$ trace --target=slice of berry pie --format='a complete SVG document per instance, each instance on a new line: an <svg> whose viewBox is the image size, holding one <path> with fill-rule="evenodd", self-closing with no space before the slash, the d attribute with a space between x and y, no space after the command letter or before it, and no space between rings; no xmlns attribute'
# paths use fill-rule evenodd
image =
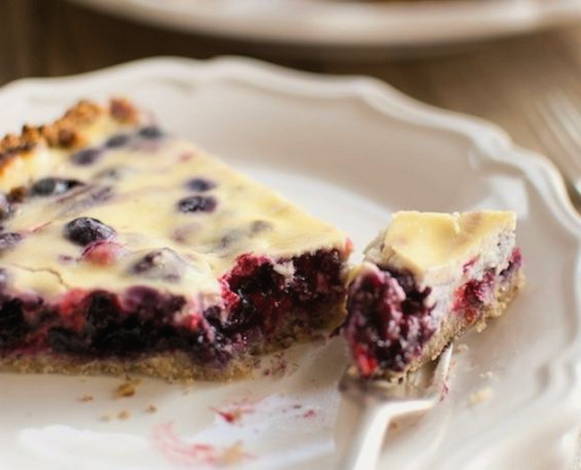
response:
<svg viewBox="0 0 581 470"><path fill-rule="evenodd" d="M481 330L487 318L501 315L523 282L521 253L515 246L516 217L514 213L501 211L484 211L448 214L446 213L395 212L390 226L375 239L366 250L364 263L354 271L348 290L348 316L344 329L353 359L361 375L368 377L378 376L389 377L399 376L418 367L437 356L450 341L471 327Z"/></svg>
<svg viewBox="0 0 581 470"><path fill-rule="evenodd" d="M335 328L344 318L345 264L351 245L343 233L301 211L270 190L254 182L185 141L169 136L124 99L114 99L106 107L84 101L69 110L64 117L49 126L24 127L21 136L9 135L0 142L0 365L21 371L119 374L132 371L170 379L210 378L221 379L247 373L255 355L318 336Z"/></svg>

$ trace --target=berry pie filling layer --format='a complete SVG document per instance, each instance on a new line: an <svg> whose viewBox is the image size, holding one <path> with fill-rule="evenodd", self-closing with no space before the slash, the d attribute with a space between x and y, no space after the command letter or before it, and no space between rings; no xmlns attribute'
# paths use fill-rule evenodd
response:
<svg viewBox="0 0 581 470"><path fill-rule="evenodd" d="M344 319L345 263L352 246L343 233L301 211L274 192L254 182L185 141L168 135L125 100L113 99L106 107L84 101L69 110L64 117L49 126L24 127L21 135L8 135L0 144L0 365L22 371L78 373L122 373L133 371L170 379L226 378L246 373L251 368L252 356L330 332Z"/></svg>
<svg viewBox="0 0 581 470"><path fill-rule="evenodd" d="M485 327L487 318L500 316L523 283L521 251L515 247L516 218L514 213L502 211L484 211L448 214L406 211L395 213L391 223L366 249L364 262L354 270L348 289L348 316L343 330L354 362L363 377L397 377L415 369L438 356L448 343L472 327L480 331Z"/></svg>

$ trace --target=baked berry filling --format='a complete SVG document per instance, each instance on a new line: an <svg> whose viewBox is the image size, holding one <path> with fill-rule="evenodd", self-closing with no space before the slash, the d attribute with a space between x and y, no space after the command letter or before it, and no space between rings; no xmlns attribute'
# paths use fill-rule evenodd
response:
<svg viewBox="0 0 581 470"><path fill-rule="evenodd" d="M281 341L281 335L298 327L313 333L325 321L327 306L340 301L344 293L342 277L342 258L338 250L320 250L316 252L274 262L268 258L250 255L241 256L232 270L222 278L224 306L216 305L199 312L188 312L189 306L186 297L162 292L146 286L135 286L119 294L101 290L87 291L76 289L69 292L53 304L48 305L38 299L31 301L9 293L4 286L0 299L0 352L4 354L16 353L23 354L47 351L76 357L82 360L115 358L129 359L170 351L182 351L201 364L224 365L238 353L249 351L254 347ZM172 256L160 252L144 257L135 267L136 275L148 274L148 268L155 269L155 256ZM314 311L321 311L320 317L306 314Z"/></svg>
<svg viewBox="0 0 581 470"><path fill-rule="evenodd" d="M348 303L348 317L345 327L345 335L362 376L371 376L379 368L401 372L410 361L420 353L422 347L431 337L435 331L431 319L431 308L425 304L425 299L431 293L429 289L419 290L409 272L379 271L365 273L351 285Z"/></svg>
<svg viewBox="0 0 581 470"><path fill-rule="evenodd" d="M437 305L427 305L427 298L431 288L419 289L411 273L396 271L379 267L379 269L362 273L350 285L347 305L348 315L344 328L344 333L358 369L363 376L369 377L381 369L395 373L404 371L408 365L422 353L423 348L436 332L437 324L433 317L433 312ZM472 279L456 289L453 295L452 312L462 316L467 325L473 324L481 318L485 306L493 301L496 289L511 283L522 263L522 255L516 247L512 253L508 266L496 275L494 269L487 270L480 279Z"/></svg>
<svg viewBox="0 0 581 470"><path fill-rule="evenodd" d="M320 250L315 253L281 260L274 266L268 258L249 255L239 257L237 265L223 280L227 287L226 297L230 307L229 316L219 322L223 330L232 331L259 328L261 334L267 336L276 333L283 322L283 315L290 311L295 312L294 322L299 326L308 326L312 328L320 328L326 312L322 312L320 317L305 315L309 311L316 311L324 306L338 301L342 296L344 291L341 268L341 257L338 250Z"/></svg>

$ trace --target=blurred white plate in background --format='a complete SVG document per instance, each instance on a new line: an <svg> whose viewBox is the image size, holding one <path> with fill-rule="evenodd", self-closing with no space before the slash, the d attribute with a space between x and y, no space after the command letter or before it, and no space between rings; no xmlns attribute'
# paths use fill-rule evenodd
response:
<svg viewBox="0 0 581 470"><path fill-rule="evenodd" d="M419 0L397 1L392 0L363 2L339 0L74 0L79 3L142 21L184 31L193 31L266 42L278 42L302 45L408 48L468 41L521 33L581 20L581 0Z"/></svg>
<svg viewBox="0 0 581 470"><path fill-rule="evenodd" d="M526 260L527 285L505 315L490 324L486 331L463 338L470 350L456 355L448 396L436 409L410 427L402 426L390 434L381 469L416 470L493 470L565 468L561 437L580 420L581 351L581 219L574 213L557 172L546 160L514 147L507 135L485 122L430 108L370 79L325 77L298 73L249 60L222 59L206 62L172 59L152 59L74 77L18 81L0 90L0 132L17 131L23 122L41 123L54 118L80 97L103 99L112 94L126 94L144 108L154 111L165 128L189 138L277 190L312 213L339 226L352 236L358 259L364 246L398 209L453 211L480 208L513 209L519 216L518 239ZM0 470L36 469L51 470L207 470L195 456L195 444L211 444L219 452L239 441L248 455L235 470L331 470L336 449L333 438L339 408L338 380L347 362L341 337L327 344L297 347L283 360L276 358L264 362L281 373L229 384L199 383L189 387L148 379L140 384L134 397L115 400L112 393L120 379L0 374ZM239 423L229 424L213 410L226 409L241 403L249 408ZM489 386L493 392L490 400L471 407L469 397ZM122 410L131 414L126 420L116 417ZM156 405L157 413L146 413L148 405ZM89 393L93 401L80 400Z"/></svg>

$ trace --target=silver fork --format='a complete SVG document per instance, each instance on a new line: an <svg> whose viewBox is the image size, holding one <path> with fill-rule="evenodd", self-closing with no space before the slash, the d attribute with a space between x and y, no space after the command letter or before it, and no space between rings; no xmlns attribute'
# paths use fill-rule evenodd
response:
<svg viewBox="0 0 581 470"><path fill-rule="evenodd" d="M359 410L359 417L355 429L351 430L349 440L339 464L339 470L372 470L376 469L384 437L391 420L414 413L425 412L434 407L440 400L445 387L454 345L450 344L443 352L435 364L428 364L402 381L396 383L386 380L366 380L361 378L353 367L348 368L341 379L339 387L344 396L355 404Z"/></svg>
<svg viewBox="0 0 581 470"><path fill-rule="evenodd" d="M534 103L535 109L538 119L532 116L531 121L544 145L550 150L550 156L554 161L565 179L575 206L581 210L581 100L572 95L561 90L547 93L544 98Z"/></svg>

